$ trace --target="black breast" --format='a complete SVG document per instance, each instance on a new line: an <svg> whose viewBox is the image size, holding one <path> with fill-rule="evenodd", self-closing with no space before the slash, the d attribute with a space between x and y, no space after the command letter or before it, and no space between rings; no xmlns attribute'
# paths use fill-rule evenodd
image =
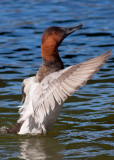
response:
<svg viewBox="0 0 114 160"><path fill-rule="evenodd" d="M47 60L43 60L43 62L37 74L38 75L38 79L40 83L43 79L44 78L51 73L58 71L65 68L64 67L62 60L61 62L61 59L52 61Z"/></svg>

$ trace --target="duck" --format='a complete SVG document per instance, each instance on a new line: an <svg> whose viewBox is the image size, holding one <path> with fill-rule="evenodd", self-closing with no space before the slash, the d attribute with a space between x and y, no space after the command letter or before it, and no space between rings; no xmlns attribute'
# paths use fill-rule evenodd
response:
<svg viewBox="0 0 114 160"><path fill-rule="evenodd" d="M64 39L69 35L82 27L82 24L72 27L60 27L52 26L46 29L43 33L41 44L41 52L43 61L36 75L29 78L24 79L22 83L22 99L23 105L21 105L19 110L20 116L19 120L17 121L17 125L12 129L7 129L8 134L14 132L21 135L28 134L41 134L46 135L53 127L61 111L63 105L65 101L68 97L73 95L78 89L86 84L88 80L92 78L95 73L98 72L102 65L108 60L111 55L111 50L107 51L107 52L96 57L81 63L70 66L65 69L63 63L58 52L58 49Z"/></svg>

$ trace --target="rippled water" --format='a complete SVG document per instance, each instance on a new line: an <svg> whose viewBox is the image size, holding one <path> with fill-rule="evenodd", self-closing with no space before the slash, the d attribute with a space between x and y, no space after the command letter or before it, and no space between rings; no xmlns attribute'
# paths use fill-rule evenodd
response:
<svg viewBox="0 0 114 160"><path fill-rule="evenodd" d="M84 61L101 54L112 48L112 56L100 71L84 87L67 100L64 106L55 126L52 131L45 136L24 136L9 134L6 135L0 134L0 155L2 160L10 159L11 160L15 159L38 160L47 160L76 159L80 160L84 159L97 160L114 160L114 143L113 135L114 127L113 123L114 91L114 15L114 0L82 0L78 1L72 0L69 1L65 0L55 0L51 1L43 0L17 0L19 1L11 0L0 0L0 101L0 127L5 126L10 127L15 124L19 116L18 111L18 107L21 103L21 84L22 80L35 74L42 62L40 51L40 46L42 33L48 26L57 26L68 27L77 25L82 23L84 27L66 38L59 49L63 61L66 67Z"/></svg>

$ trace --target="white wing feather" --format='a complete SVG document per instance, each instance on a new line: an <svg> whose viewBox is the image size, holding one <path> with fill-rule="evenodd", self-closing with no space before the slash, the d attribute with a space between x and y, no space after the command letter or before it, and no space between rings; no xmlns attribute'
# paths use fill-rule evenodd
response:
<svg viewBox="0 0 114 160"><path fill-rule="evenodd" d="M24 103L23 111L20 112L22 116L19 121L25 121L26 118L32 115L35 119L35 123L37 123L43 126L42 130L43 133L49 131L52 127L56 120L61 110L63 104L69 95L70 96L77 90L86 83L88 79L92 78L93 74L97 72L102 65L106 62L111 54L110 51L109 51L104 54L102 54L102 55L87 61L73 66L71 66L58 72L56 72L52 73L44 78L41 82L42 83L35 82L33 78L30 86L30 83L29 86L29 92L28 96L29 100L29 105L31 106L31 112L27 113L24 117L25 112L27 112L28 108L28 106L26 106L27 100L25 100L25 105ZM34 86L32 90L32 88L33 84ZM31 100L32 103L30 103Z"/></svg>

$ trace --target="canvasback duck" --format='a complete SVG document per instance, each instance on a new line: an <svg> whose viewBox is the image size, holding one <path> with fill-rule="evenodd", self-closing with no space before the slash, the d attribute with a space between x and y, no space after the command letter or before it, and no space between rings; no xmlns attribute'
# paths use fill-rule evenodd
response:
<svg viewBox="0 0 114 160"><path fill-rule="evenodd" d="M7 132L16 132L19 134L45 134L51 130L57 119L60 113L63 104L65 100L81 87L86 84L89 79L92 78L93 74L97 72L103 64L107 61L111 54L109 51L97 57L87 61L74 65L64 69L64 66L58 52L58 48L63 40L70 34L78 29L82 27L82 24L78 25L78 26L70 28L57 27L53 26L46 29L43 34L41 44L41 50L43 62L39 70L35 76L25 79L22 84L22 92L23 100L24 104L19 108L20 117L18 121L16 126L12 129L8 129Z"/></svg>

